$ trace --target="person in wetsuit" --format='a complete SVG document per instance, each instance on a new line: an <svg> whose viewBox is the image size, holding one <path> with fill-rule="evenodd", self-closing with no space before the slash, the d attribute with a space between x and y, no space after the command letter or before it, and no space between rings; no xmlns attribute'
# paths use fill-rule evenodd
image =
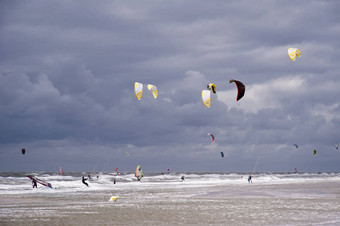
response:
<svg viewBox="0 0 340 226"><path fill-rule="evenodd" d="M89 186L88 183L86 183L87 178L86 180L84 176L82 178L82 183L86 185L88 187Z"/></svg>
<svg viewBox="0 0 340 226"><path fill-rule="evenodd" d="M32 182L33 188L37 188L37 184L36 180L33 179Z"/></svg>
<svg viewBox="0 0 340 226"><path fill-rule="evenodd" d="M252 183L252 176L250 174L248 178L248 183Z"/></svg>

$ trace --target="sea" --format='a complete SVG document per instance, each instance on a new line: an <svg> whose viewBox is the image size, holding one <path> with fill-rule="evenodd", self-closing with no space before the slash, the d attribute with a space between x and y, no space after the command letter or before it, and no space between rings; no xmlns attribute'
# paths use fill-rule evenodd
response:
<svg viewBox="0 0 340 226"><path fill-rule="evenodd" d="M340 225L340 173L252 173L252 183L248 182L248 173L199 173L195 172L177 173L163 173L159 172L145 173L141 181L137 180L133 172L120 172L117 176L113 173L92 173L87 181L88 187L82 183L82 176L88 177L88 173L83 172L75 173L65 173L61 176L56 172L10 172L0 174L0 225L170 225ZM32 175L51 184L52 188L46 187L38 183L38 188L32 188L32 182L26 175ZM111 197L117 197L114 202ZM184 180L180 179L184 174Z"/></svg>

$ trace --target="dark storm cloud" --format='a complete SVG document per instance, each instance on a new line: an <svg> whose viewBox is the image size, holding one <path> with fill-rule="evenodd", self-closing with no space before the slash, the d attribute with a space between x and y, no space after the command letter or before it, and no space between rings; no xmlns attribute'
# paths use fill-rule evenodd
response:
<svg viewBox="0 0 340 226"><path fill-rule="evenodd" d="M340 4L335 1L301 1L297 2L263 1L254 3L250 1L171 1L103 1L99 4L91 1L2 1L0 9L0 118L1 126L0 149L2 170L57 170L62 163L64 169L90 171L98 164L97 170L111 170L113 165L131 171L136 164L144 164L145 170L163 170L170 167L175 170L252 171L256 160L260 158L257 170L274 171L289 171L298 164L302 170L313 171L320 170L339 171L339 153L335 151L334 144L339 142L340 111L339 66ZM209 81L217 84L217 95L213 94L211 108L205 108L201 100L201 93ZM229 84L229 79L236 79L246 83L246 95L239 102L235 101L237 91L234 84ZM296 62L289 61L287 52L288 47L299 47L303 57ZM134 95L133 88L136 81L144 84L143 98L139 102ZM155 101L146 86L149 82L159 88L159 96ZM321 151L317 159L307 157L315 147ZM22 147L27 147L26 161L17 155ZM211 145L208 131L215 135L216 143ZM298 143L301 147L298 151L294 150L292 143ZM220 161L219 151L225 151L225 158ZM316 162L321 166L317 169L312 165ZM132 153L127 158L126 152Z"/></svg>

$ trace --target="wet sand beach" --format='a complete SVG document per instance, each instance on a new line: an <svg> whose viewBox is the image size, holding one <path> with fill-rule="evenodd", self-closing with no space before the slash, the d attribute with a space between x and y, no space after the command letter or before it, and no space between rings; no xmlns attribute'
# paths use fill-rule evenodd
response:
<svg viewBox="0 0 340 226"><path fill-rule="evenodd" d="M174 186L170 184L151 187L144 184L142 188L134 187L129 189L114 187L100 191L93 191L89 189L71 193L41 193L37 192L28 194L4 195L0 193L0 225L7 225L340 225L340 180L333 181L315 181L300 183L270 184L247 184L215 185L185 186L186 182L178 183ZM108 202L111 195L117 195L118 199L114 202Z"/></svg>

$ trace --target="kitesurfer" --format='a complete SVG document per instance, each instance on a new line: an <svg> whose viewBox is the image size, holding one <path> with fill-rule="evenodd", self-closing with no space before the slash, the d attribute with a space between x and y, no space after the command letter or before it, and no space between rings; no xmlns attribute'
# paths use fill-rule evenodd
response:
<svg viewBox="0 0 340 226"><path fill-rule="evenodd" d="M181 179L183 182L185 179L185 178L184 174L182 174Z"/></svg>
<svg viewBox="0 0 340 226"><path fill-rule="evenodd" d="M114 184L116 184L116 179L114 177Z"/></svg>
<svg viewBox="0 0 340 226"><path fill-rule="evenodd" d="M143 176L139 176L137 178L138 181L140 181ZM139 166L138 172L139 170L139 175L141 174L141 168Z"/></svg>
<svg viewBox="0 0 340 226"><path fill-rule="evenodd" d="M248 178L248 183L252 183L252 176L250 174Z"/></svg>
<svg viewBox="0 0 340 226"><path fill-rule="evenodd" d="M33 188L37 188L37 184L36 180L33 179L32 182Z"/></svg>
<svg viewBox="0 0 340 226"><path fill-rule="evenodd" d="M87 182L86 184L86 180L87 180L83 175L82 179L82 183L86 185L88 187L89 186Z"/></svg>

